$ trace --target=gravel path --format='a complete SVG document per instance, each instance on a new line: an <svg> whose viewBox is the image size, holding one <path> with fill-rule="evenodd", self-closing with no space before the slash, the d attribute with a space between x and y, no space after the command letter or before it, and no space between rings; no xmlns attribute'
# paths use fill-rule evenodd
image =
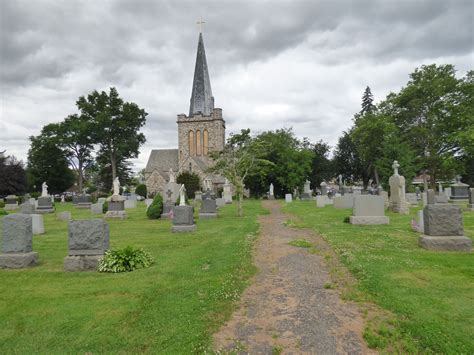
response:
<svg viewBox="0 0 474 355"><path fill-rule="evenodd" d="M310 230L286 227L283 223L290 218L282 213L279 201L265 201L263 205L271 211L270 215L260 216L261 233L255 249L254 261L259 270L252 283L243 294L240 307L233 315L230 321L221 328L214 336L215 351L249 354L365 354L371 352L366 346L361 336L364 324L360 313L355 305L341 300L337 291L323 287L330 282L329 273L324 262L324 256L310 253L307 249L288 245L291 240L304 239L316 245L323 243L322 239Z"/></svg>

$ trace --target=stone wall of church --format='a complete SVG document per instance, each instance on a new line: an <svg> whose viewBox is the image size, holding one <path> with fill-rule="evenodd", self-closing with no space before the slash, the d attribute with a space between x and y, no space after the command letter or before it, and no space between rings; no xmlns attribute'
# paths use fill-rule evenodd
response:
<svg viewBox="0 0 474 355"><path fill-rule="evenodd" d="M162 176L157 170L154 170L149 176L145 175L145 183L147 188L147 192L149 196L154 195L159 192L160 193L162 193L163 187L166 183L166 181Z"/></svg>
<svg viewBox="0 0 474 355"><path fill-rule="evenodd" d="M190 118L183 114L178 116L177 122L178 124L178 137L179 159L179 165L186 169L184 165L190 154L189 149L189 132L192 131L196 134L196 130L200 130L201 136L205 129L208 131L208 151L219 151L223 149L225 142L225 122L222 117L222 110L218 108L215 108L210 116L194 115Z"/></svg>

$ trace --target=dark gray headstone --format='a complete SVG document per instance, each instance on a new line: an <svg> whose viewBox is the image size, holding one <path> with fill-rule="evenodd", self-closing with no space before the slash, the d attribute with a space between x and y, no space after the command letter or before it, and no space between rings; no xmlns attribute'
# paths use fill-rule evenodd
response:
<svg viewBox="0 0 474 355"><path fill-rule="evenodd" d="M38 209L43 208L52 208L52 204L51 197L47 196L40 196L38 199Z"/></svg>
<svg viewBox="0 0 474 355"><path fill-rule="evenodd" d="M102 255L109 247L109 225L102 219L92 219L90 220L78 220L70 221L68 227L69 253L70 256L83 255Z"/></svg>
<svg viewBox="0 0 474 355"><path fill-rule="evenodd" d="M216 213L217 211L217 206L216 201L212 199L207 199L209 200L203 200L201 206L200 213Z"/></svg>
<svg viewBox="0 0 474 355"><path fill-rule="evenodd" d="M175 204L171 201L168 201L163 204L163 210L162 214L169 214L172 210Z"/></svg>
<svg viewBox="0 0 474 355"><path fill-rule="evenodd" d="M193 225L194 223L194 215L193 217L194 208L191 206L188 205L184 206L174 206L173 209L173 225Z"/></svg>
<svg viewBox="0 0 474 355"><path fill-rule="evenodd" d="M27 253L32 251L32 219L31 215L17 213L19 214L14 214L6 215L3 219L3 247L2 249L4 253Z"/></svg>
<svg viewBox="0 0 474 355"><path fill-rule="evenodd" d="M123 211L125 210L124 205L124 201L109 201L108 204L108 211Z"/></svg>
<svg viewBox="0 0 474 355"><path fill-rule="evenodd" d="M428 204L423 211L424 229L424 233L429 236L463 236L464 234L463 221L461 208L459 206L447 204Z"/></svg>

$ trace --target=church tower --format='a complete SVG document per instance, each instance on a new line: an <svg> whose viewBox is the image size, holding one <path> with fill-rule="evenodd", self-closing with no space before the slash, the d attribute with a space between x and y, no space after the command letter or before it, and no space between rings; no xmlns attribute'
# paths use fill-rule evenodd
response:
<svg viewBox="0 0 474 355"><path fill-rule="evenodd" d="M211 86L204 45L202 33L200 33L198 43L194 75L190 103L189 116L182 114L177 115L178 133L178 147L179 171L188 171L198 173L203 180L206 176L205 171L211 164L212 160L209 156L210 152L223 150L225 142L225 122L222 116L222 109L218 108L214 108L214 98L212 94Z"/></svg>

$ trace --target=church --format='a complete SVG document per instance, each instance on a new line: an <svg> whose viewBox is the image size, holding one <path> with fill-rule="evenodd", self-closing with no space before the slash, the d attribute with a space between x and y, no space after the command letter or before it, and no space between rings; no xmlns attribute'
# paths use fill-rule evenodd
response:
<svg viewBox="0 0 474 355"><path fill-rule="evenodd" d="M212 164L212 160L209 155L211 151L221 151L225 143L225 122L222 116L222 109L214 107L214 99L212 93L204 45L202 33L200 33L198 43L195 67L190 104L189 115L177 114L178 136L178 149L160 149L152 150L145 169L144 175L148 193L152 194L159 193L163 194L163 187L169 179L170 171L177 175L186 171L200 175L201 183L205 182L214 189L224 184L224 177L205 173Z"/></svg>

